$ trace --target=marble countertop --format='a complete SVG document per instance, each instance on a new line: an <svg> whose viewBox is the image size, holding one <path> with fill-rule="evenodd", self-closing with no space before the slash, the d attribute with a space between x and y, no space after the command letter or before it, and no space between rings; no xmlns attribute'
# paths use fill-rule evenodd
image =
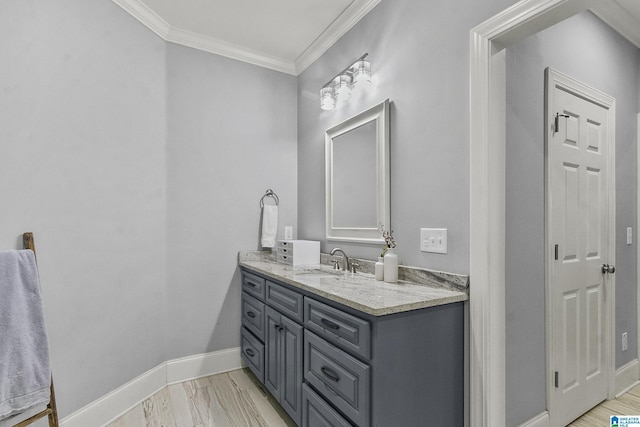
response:
<svg viewBox="0 0 640 427"><path fill-rule="evenodd" d="M240 266L264 276L272 278L371 315L380 316L468 300L468 288L459 284L468 282L468 276L451 275L455 280L449 280L448 273L433 272L439 280L420 280L424 275L431 276L430 271L411 268L411 276L421 281L417 282L402 280L393 284L375 280L374 275L360 272L354 274L333 270L330 266L323 264L317 267L307 268L296 267L276 262L269 252L248 251L239 253L238 260ZM449 286L445 286L449 281L456 282ZM417 269L422 275L414 274Z"/></svg>

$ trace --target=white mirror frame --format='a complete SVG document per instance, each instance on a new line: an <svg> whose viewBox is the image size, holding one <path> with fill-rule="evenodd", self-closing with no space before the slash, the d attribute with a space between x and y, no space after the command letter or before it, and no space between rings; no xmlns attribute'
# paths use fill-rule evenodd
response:
<svg viewBox="0 0 640 427"><path fill-rule="evenodd" d="M326 236L327 240L374 244L384 243L380 229L378 228L381 224L390 229L390 189L389 150L389 99L386 100L332 127L325 132L325 150ZM338 227L334 226L333 191L334 187L333 178L333 139L370 122L376 122L376 136L375 140L376 158L376 180L375 184L376 198L376 214L377 228L357 227Z"/></svg>

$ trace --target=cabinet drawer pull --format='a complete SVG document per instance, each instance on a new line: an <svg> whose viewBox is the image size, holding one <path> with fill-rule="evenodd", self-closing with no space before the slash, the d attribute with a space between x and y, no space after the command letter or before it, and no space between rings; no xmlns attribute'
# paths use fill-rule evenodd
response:
<svg viewBox="0 0 640 427"><path fill-rule="evenodd" d="M326 377L335 382L338 382L340 378L339 378L338 374L329 368L325 366L321 367L321 371Z"/></svg>
<svg viewBox="0 0 640 427"><path fill-rule="evenodd" d="M284 327L280 326L282 325L274 324L274 328L278 331L280 331L280 332L284 330Z"/></svg>
<svg viewBox="0 0 640 427"><path fill-rule="evenodd" d="M245 283L250 287L255 288L257 285L255 283L248 281Z"/></svg>
<svg viewBox="0 0 640 427"><path fill-rule="evenodd" d="M248 313L247 311L247 316L251 318L255 318L256 316L256 314L254 312L250 311Z"/></svg>
<svg viewBox="0 0 640 427"><path fill-rule="evenodd" d="M254 351L252 349L248 348L245 351L246 354L250 357L254 357L255 355Z"/></svg>
<svg viewBox="0 0 640 427"><path fill-rule="evenodd" d="M322 318L321 321L322 324L331 329L337 330L341 327L339 325L331 321L324 318Z"/></svg>

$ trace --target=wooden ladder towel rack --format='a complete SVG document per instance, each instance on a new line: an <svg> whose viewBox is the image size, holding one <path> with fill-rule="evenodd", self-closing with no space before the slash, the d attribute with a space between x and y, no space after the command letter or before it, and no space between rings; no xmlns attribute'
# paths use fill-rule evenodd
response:
<svg viewBox="0 0 640 427"><path fill-rule="evenodd" d="M15 425L14 427L23 427L29 425L42 418L48 415L49 427L59 427L58 417L55 397L53 380L53 376L51 379L50 392L50 399L46 409ZM35 247L33 233L29 232L25 232L23 235L23 245L24 249L29 249L33 251L35 256Z"/></svg>

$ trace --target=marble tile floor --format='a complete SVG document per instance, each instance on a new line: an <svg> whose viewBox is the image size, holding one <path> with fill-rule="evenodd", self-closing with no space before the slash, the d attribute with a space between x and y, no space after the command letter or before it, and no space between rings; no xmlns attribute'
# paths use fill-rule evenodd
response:
<svg viewBox="0 0 640 427"><path fill-rule="evenodd" d="M252 374L246 368L168 386L105 427L295 427L295 425ZM640 384L622 396L612 401L605 401L572 423L567 427L597 427L608 426L610 415L640 415Z"/></svg>
<svg viewBox="0 0 640 427"><path fill-rule="evenodd" d="M584 415L573 422L567 427L601 427L610 425L610 416L615 415L640 415L640 385L637 385L626 393L615 400L605 401Z"/></svg>
<svg viewBox="0 0 640 427"><path fill-rule="evenodd" d="M245 368L229 372L172 385L164 388L119 418L107 425L108 427L296 427L293 422L259 383Z"/></svg>

